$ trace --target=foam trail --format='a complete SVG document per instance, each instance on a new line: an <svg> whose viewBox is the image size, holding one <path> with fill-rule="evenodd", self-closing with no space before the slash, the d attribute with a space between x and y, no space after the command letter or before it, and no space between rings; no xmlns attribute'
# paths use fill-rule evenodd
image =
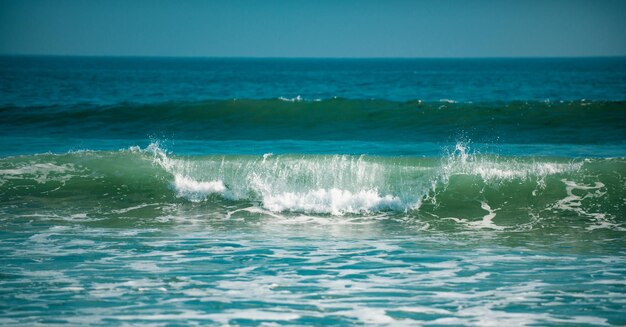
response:
<svg viewBox="0 0 626 327"><path fill-rule="evenodd" d="M483 217L481 221L474 222L470 223L471 226L479 228L487 228L496 230L500 230L504 229L504 227L494 224L493 220L496 216L496 215L495 211L499 209L492 209L487 202L481 202L481 208L489 213Z"/></svg>
<svg viewBox="0 0 626 327"><path fill-rule="evenodd" d="M553 207L557 209L569 211L577 213L579 215L591 218L592 224L585 228L589 230L602 229L606 228L611 229L625 230L612 221L606 213L590 212L584 209L582 201L586 199L600 198L606 195L606 186L601 182L595 182L593 186L581 184L565 179L560 180L565 184L565 188L567 196L557 202ZM585 195L581 196L574 194L575 189L576 190L585 192Z"/></svg>

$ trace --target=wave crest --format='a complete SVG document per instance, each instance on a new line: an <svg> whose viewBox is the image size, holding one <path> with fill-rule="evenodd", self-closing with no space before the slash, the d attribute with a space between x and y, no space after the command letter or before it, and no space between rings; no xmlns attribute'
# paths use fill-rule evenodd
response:
<svg viewBox="0 0 626 327"><path fill-rule="evenodd" d="M173 176L172 186L178 196L195 202L207 200L211 195L215 194L227 200L243 200L258 201L264 208L274 212L299 212L338 215L349 214L361 214L383 211L401 211L416 210L425 202L436 203L453 181L466 176L479 179L481 184L497 186L515 181L524 185L533 184L533 197L546 187L546 177L576 172L581 169L583 162L545 162L483 156L471 152L468 143L459 143L441 159L426 159L416 162L411 159L338 155L326 156L290 156L278 155L248 156L230 160L224 157L207 160L194 160L190 158L171 158L156 144L152 144L143 151L152 154L154 163L161 167Z"/></svg>
<svg viewBox="0 0 626 327"><path fill-rule="evenodd" d="M530 157L503 157L479 154L464 143L459 143L439 158L415 157L390 157L335 155L235 155L179 156L169 153L156 142L144 148L134 147L121 152L84 151L61 154L44 154L0 159L0 201L16 208L45 208L49 210L70 202L80 210L79 214L95 211L108 215L147 214L158 212L167 216L173 210L227 211L245 208L257 208L271 215L289 214L328 215L391 216L401 218L436 219L438 224L453 224L470 228L501 230L513 226L545 225L549 217L565 217L569 223L588 222L582 227L592 230L621 228L625 207L624 174L615 173L626 171L626 162L623 158L603 159L577 159Z"/></svg>

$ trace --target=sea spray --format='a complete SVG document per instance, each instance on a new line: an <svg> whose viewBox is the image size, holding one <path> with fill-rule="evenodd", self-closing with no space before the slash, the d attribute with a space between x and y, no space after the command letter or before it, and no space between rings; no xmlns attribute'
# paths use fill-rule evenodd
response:
<svg viewBox="0 0 626 327"><path fill-rule="evenodd" d="M76 206L89 206L96 202L99 210L118 210L119 205L137 206L157 201L164 206L181 205L187 202L222 207L246 205L255 206L277 213L303 213L319 215L373 215L384 213L389 216L403 216L418 220L427 216L452 217L471 222L482 221L489 214L488 226L521 226L533 215L547 219L560 212L580 217L579 223L586 227L621 228L624 209L624 176L612 172L626 170L623 159L574 159L483 155L469 150L469 143L458 143L441 158L392 157L335 155L239 155L179 156L168 152L155 142L144 148L133 147L122 151L89 151L4 158L0 162L0 198L6 203L45 203L70 199L83 199ZM497 213L494 219L490 211L492 207ZM519 216L521 212L530 210L530 214Z"/></svg>

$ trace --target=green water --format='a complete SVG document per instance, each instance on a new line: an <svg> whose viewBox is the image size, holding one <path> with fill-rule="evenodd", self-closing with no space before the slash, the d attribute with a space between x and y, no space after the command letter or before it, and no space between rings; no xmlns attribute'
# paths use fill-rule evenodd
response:
<svg viewBox="0 0 626 327"><path fill-rule="evenodd" d="M387 326L454 325L502 326L523 325L626 325L626 64L625 58L432 60L191 59L0 57L0 326L55 325L95 326L261 325L383 325Z"/></svg>

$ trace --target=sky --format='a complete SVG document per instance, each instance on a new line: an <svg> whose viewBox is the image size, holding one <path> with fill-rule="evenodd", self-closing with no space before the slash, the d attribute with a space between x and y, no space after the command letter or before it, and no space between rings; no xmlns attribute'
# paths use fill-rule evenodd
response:
<svg viewBox="0 0 626 327"><path fill-rule="evenodd" d="M0 0L0 54L127 56L269 57L545 57L626 56L626 0L504 0L498 1L402 0L282 0L183 1L147 0Z"/></svg>

